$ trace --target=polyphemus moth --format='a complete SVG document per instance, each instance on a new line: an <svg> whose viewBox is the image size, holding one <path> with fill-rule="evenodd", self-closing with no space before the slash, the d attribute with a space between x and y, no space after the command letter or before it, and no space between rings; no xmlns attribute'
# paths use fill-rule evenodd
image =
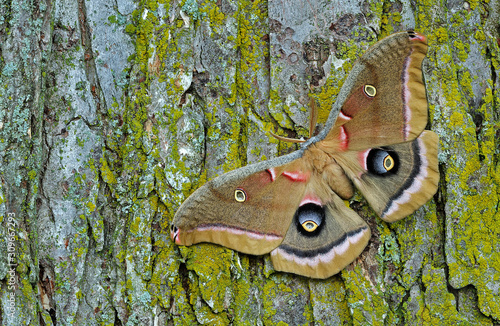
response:
<svg viewBox="0 0 500 326"><path fill-rule="evenodd" d="M394 222L410 214L428 201L436 192L439 177L437 155L438 137L433 131L423 131L427 123L427 101L421 66L427 51L426 37L414 31L395 33L373 45L357 62L345 81L323 130L302 144L301 149L284 156L244 167L219 176L199 188L183 203L175 214L171 228L171 237L176 244L188 246L200 242L212 242L247 254L258 255L270 253L274 269L315 278L326 278L337 273L362 253L370 238L370 229L363 219L343 202L354 195L354 186L360 191L374 210L384 221Z"/></svg>

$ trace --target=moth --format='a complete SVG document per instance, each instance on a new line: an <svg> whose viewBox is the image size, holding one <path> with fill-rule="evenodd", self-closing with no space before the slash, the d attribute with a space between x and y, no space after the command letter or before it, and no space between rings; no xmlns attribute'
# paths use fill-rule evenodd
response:
<svg viewBox="0 0 500 326"><path fill-rule="evenodd" d="M413 31L395 33L376 43L357 61L342 87L323 130L303 143L300 149L290 154L237 169L215 178L198 189L183 203L175 214L171 228L171 237L176 244L188 246L202 242L212 242L247 254L260 255L269 253L275 270L289 272L313 278L326 278L337 273L359 256L367 245L370 238L370 229L364 220L343 202L353 196L355 187L359 190L373 209L384 221L394 222L412 213L430 199L436 193L439 177L437 154L438 137L434 132L425 130L428 115L426 93L421 66L427 51L426 36Z"/></svg>

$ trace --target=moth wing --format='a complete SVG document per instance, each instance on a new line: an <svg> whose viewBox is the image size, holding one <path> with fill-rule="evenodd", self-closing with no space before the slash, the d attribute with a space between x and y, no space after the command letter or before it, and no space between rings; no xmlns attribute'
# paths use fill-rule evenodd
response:
<svg viewBox="0 0 500 326"><path fill-rule="evenodd" d="M417 139L409 142L355 152L351 151L336 154L335 158L355 185L359 189L370 205L382 219L388 222L396 221L412 213L426 202L436 193L439 179L439 175L437 155L438 136L433 131L423 131Z"/></svg>
<svg viewBox="0 0 500 326"><path fill-rule="evenodd" d="M325 139L335 151L359 150L378 146L382 146L414 140L424 129L427 122L427 107L426 92L421 69L422 62L427 52L426 36L411 31L394 34L385 38L374 45L358 60L347 78L339 95L339 100L342 104L336 122L329 132Z"/></svg>
<svg viewBox="0 0 500 326"><path fill-rule="evenodd" d="M370 238L370 229L363 219L344 204L343 200L330 189L325 187L325 183L312 180L308 186L299 206L296 211L291 224L282 243L271 252L271 258L274 268L279 271L289 272L313 278L326 278L337 273L359 256L367 244ZM312 223L311 227L307 227L307 223Z"/></svg>
<svg viewBox="0 0 500 326"><path fill-rule="evenodd" d="M291 154L275 159L254 164L224 174L210 181L198 189L188 198L183 203L174 216L171 233L172 239L179 245L189 245L201 242L212 242L245 253L259 255L267 253L278 246L282 241L291 222L310 177L310 172L301 156L302 151L298 151Z"/></svg>

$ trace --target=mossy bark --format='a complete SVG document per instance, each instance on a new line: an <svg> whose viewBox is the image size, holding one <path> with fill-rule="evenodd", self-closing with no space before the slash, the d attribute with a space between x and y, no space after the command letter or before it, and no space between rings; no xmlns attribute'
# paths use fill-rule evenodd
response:
<svg viewBox="0 0 500 326"><path fill-rule="evenodd" d="M116 1L112 3L79 0L57 1L5 1L0 4L1 87L0 92L0 202L1 226L0 257L1 301L0 324L5 325L287 325L498 325L500 321L500 215L498 211L500 178L500 5L498 1L411 1L365 2L229 0ZM169 225L176 210L188 195L207 180L238 167L293 151L295 145L283 144L268 136L271 130L290 137L307 136L310 97L320 105L319 128L323 125L337 94L354 61L379 38L410 27L428 36L429 52L423 65L430 110L429 128L440 135L439 156L441 179L437 195L414 214L392 225L378 219L358 193L349 203L369 224L374 235L363 254L339 274L321 281L273 271L269 256L248 256L210 243L178 248L169 239Z"/></svg>

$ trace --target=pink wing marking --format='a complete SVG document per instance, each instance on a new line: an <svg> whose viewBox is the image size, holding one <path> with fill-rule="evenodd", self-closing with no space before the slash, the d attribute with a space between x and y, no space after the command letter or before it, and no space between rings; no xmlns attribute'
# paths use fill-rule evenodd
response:
<svg viewBox="0 0 500 326"><path fill-rule="evenodd" d="M343 255L348 251L350 246L359 242L366 234L369 230L366 226L365 228L359 229L359 231L354 234L346 236L346 238L341 242L335 245L328 251L324 253L319 254L313 257L299 257L295 255L289 253L279 247L273 250L270 255L280 254L286 259L295 263L302 266L307 265L313 267L315 267L323 263L327 263L333 260L337 256Z"/></svg>
<svg viewBox="0 0 500 326"><path fill-rule="evenodd" d="M175 243L179 245L180 243L179 234L180 230L178 229L176 229L175 233L173 230L170 234L171 238L174 242Z"/></svg>
<svg viewBox="0 0 500 326"><path fill-rule="evenodd" d="M241 235L245 234L251 238L259 240L267 240L269 241L282 239L283 237L275 234L269 233L263 233L245 229L236 227L225 226L217 224L201 225L195 229L186 232L201 231L209 231L226 232L231 233L237 235Z"/></svg>
<svg viewBox="0 0 500 326"><path fill-rule="evenodd" d="M301 202L299 206L300 207L306 204L310 203L315 204L319 206L323 206L323 204L321 200L316 196L313 194L309 194L305 195Z"/></svg>
<svg viewBox="0 0 500 326"><path fill-rule="evenodd" d="M366 162L367 162L367 158L368 154L369 153L371 149L367 149L367 150L362 151L358 153L358 156L359 162L364 171L366 171L368 170Z"/></svg>
<svg viewBox="0 0 500 326"><path fill-rule="evenodd" d="M348 121L352 119L353 118L349 116L344 113L343 113L342 109L339 113L338 118L338 120L343 120Z"/></svg>
<svg viewBox="0 0 500 326"><path fill-rule="evenodd" d="M426 155L427 151L425 145L421 139L418 139L419 147L421 151L419 155L421 161L421 165L419 169L419 173L414 177L412 182L410 186L404 190L404 192L399 196L391 201L390 205L386 209L383 215L384 217L392 214L399 209L400 206L405 204L411 201L413 195L419 192L423 186L425 181L428 176L428 170L429 162Z"/></svg>
<svg viewBox="0 0 500 326"><path fill-rule="evenodd" d="M292 172L290 171L285 171L281 174L293 181L298 182L304 182L308 181L310 175L299 171Z"/></svg>
<svg viewBox="0 0 500 326"><path fill-rule="evenodd" d="M339 137L340 141L340 148L343 152L344 151L348 148L348 136L347 134L344 126L340 126L340 133Z"/></svg>
<svg viewBox="0 0 500 326"><path fill-rule="evenodd" d="M402 75L403 83L403 87L401 97L402 95L403 109L403 117L404 121L402 133L405 140L409 137L410 130L411 110L409 106L409 100L411 96L410 91L408 87L408 83L410 79L408 68L410 67L411 61L411 52L404 62L403 74Z"/></svg>
<svg viewBox="0 0 500 326"><path fill-rule="evenodd" d="M403 111L404 123L402 131L403 136L405 140L409 138L410 132L410 122L412 118L412 113L408 103L411 97L411 93L408 87L408 83L410 79L409 71L408 70L411 64L412 59L411 56L413 51L412 49L405 60L402 77L403 85L402 95L401 93L403 104ZM414 35L409 37L414 41L418 40L424 43L426 43L427 38L423 35L415 32Z"/></svg>
<svg viewBox="0 0 500 326"><path fill-rule="evenodd" d="M416 37L411 37L410 35L410 38L415 39L417 39L424 43L426 43L427 38L423 35L417 32L414 32L415 36Z"/></svg>
<svg viewBox="0 0 500 326"><path fill-rule="evenodd" d="M276 177L276 170L273 168L269 168L271 169L267 169L267 171L270 175L271 179L271 182L275 181Z"/></svg>

